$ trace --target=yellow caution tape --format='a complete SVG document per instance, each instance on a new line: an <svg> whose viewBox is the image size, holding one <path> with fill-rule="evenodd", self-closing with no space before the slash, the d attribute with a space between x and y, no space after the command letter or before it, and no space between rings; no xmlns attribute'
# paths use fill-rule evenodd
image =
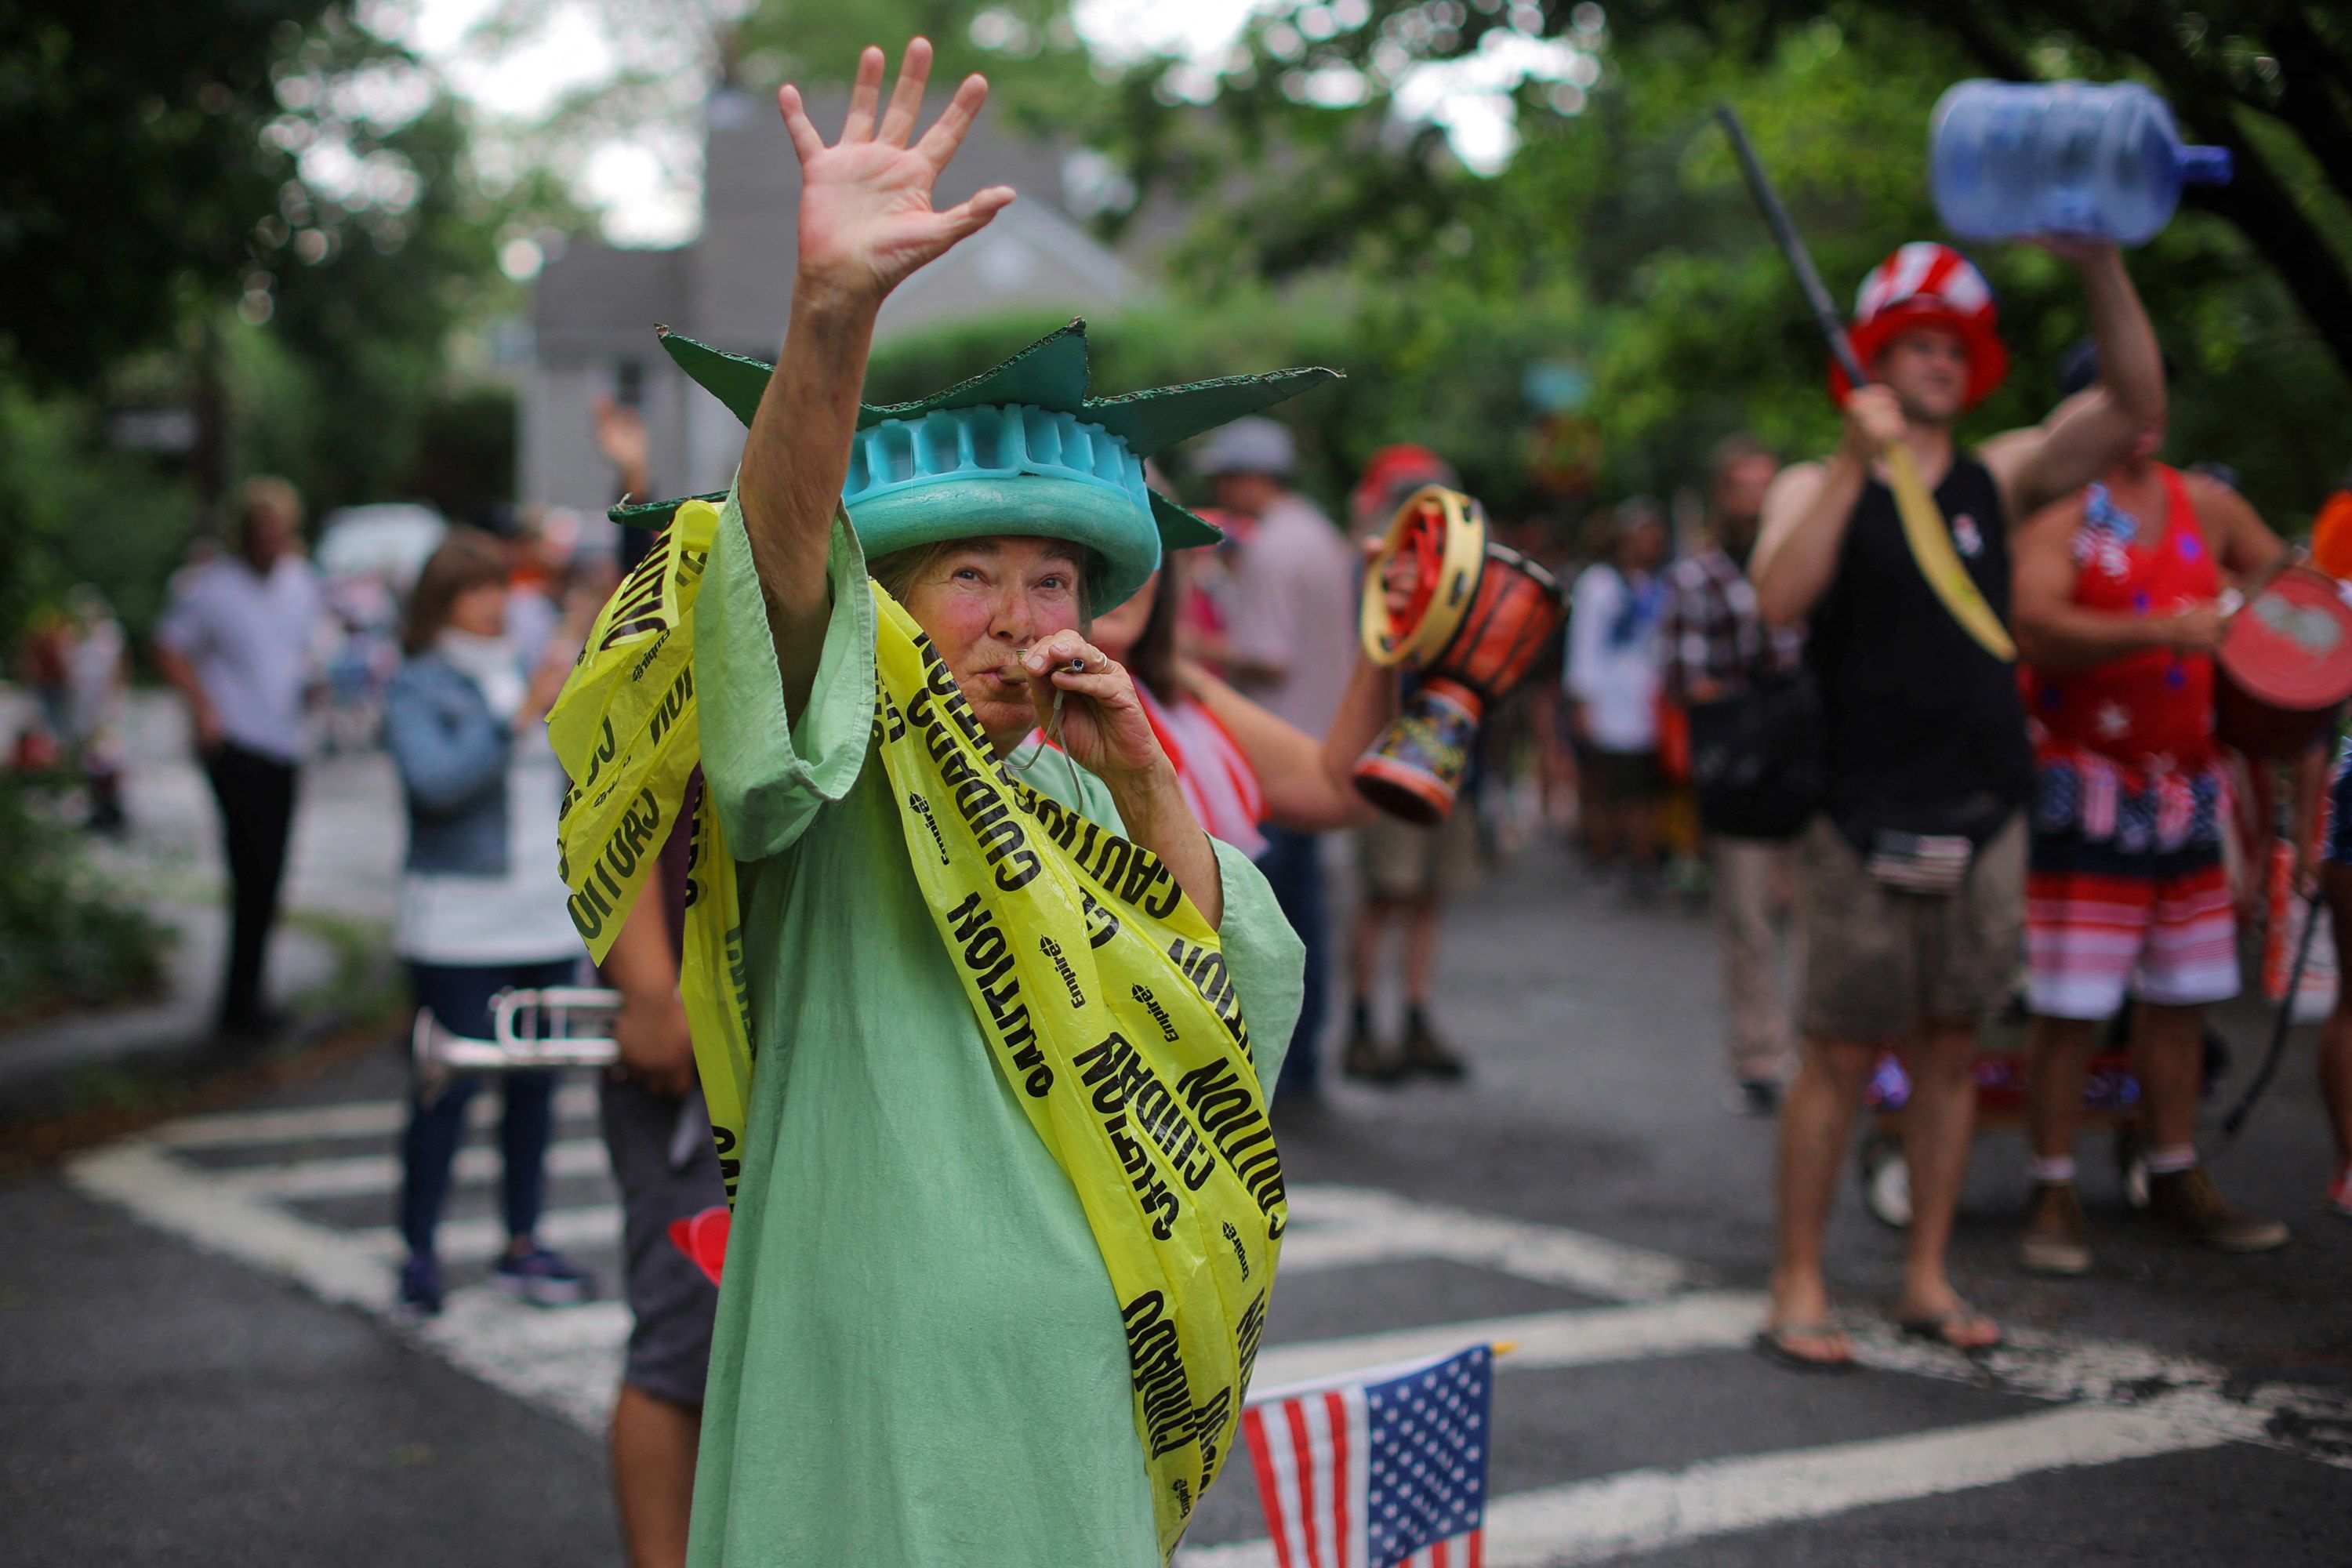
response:
<svg viewBox="0 0 2352 1568"><path fill-rule="evenodd" d="M1286 1215L1282 1175L1241 1005L1213 931L1157 856L1026 786L994 756L949 670L910 616L877 585L877 701L872 737L898 806L910 864L1000 1072L1079 1198L1121 1309L1129 1347L1134 1405L1163 1558L1172 1552L1196 1504L1220 1470L1255 1363ZM575 922L601 958L677 815L698 745L692 661L694 605L719 513L707 502L683 505L647 563L605 608L550 722L559 753L576 780L560 826ZM738 1175L754 1060L735 868L707 791L696 822L681 989L731 1202Z"/></svg>
<svg viewBox="0 0 2352 1568"><path fill-rule="evenodd" d="M1906 445L1896 441L1888 443L1884 454L1903 530L1911 553L1927 584L1957 623L1987 651L2004 662L2013 662L2018 655L2013 640L1977 586L1956 552L1948 526Z"/></svg>

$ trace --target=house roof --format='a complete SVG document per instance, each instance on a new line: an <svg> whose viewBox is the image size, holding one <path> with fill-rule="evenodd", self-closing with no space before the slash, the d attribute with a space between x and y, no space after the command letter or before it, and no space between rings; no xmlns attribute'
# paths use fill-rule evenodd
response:
<svg viewBox="0 0 2352 1568"><path fill-rule="evenodd" d="M533 318L538 356L543 363L607 357L651 348L647 334L651 322L683 315L688 308L690 252L685 248L656 249L621 248L593 241L574 240L541 268L534 289Z"/></svg>

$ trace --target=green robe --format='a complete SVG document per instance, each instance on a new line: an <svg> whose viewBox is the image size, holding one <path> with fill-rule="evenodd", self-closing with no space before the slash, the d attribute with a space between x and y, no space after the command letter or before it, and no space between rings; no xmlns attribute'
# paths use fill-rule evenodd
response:
<svg viewBox="0 0 2352 1568"><path fill-rule="evenodd" d="M1025 1118L997 1068L914 879L883 765L867 752L874 689L875 613L856 538L837 522L827 563L833 608L806 710L790 715L740 516L731 500L720 522L698 612L696 655L704 773L740 869L757 1066L704 1412L688 1561L698 1568L1148 1568L1160 1561L1117 1299L1074 1190ZM1248 1015L1261 1080L1271 1086L1299 1008L1303 950L1255 867L1221 842L1224 954ZM1012 760L1023 779L1108 826L1119 821L1099 780L1082 774L1078 800L1061 755L1026 748Z"/></svg>

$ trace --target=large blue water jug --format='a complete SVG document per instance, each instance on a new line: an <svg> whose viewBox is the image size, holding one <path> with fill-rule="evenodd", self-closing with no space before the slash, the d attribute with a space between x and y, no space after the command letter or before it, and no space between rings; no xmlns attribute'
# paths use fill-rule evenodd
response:
<svg viewBox="0 0 2352 1568"><path fill-rule="evenodd" d="M2143 245L2169 222L2184 183L2225 184L2231 171L2227 149L2183 144L2167 103L2140 84L2069 81L2026 84L1980 79L1959 82L1941 96L1930 122L1930 165L1934 199L1946 226L1959 237L1982 240L2039 234L2109 239L2126 246Z"/></svg>

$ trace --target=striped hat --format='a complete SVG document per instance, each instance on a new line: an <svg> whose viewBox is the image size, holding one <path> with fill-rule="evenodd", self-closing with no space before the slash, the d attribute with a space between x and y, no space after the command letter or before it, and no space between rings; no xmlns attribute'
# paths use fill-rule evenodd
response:
<svg viewBox="0 0 2352 1568"><path fill-rule="evenodd" d="M1861 286L1848 338L1857 361L1866 368L1890 341L1914 326L1933 326L1957 331L1967 344L1969 364L1965 403L1973 407L1998 387L2008 371L2008 355L1997 331L1997 307L1992 289L1979 270L1958 250L1936 242L1913 242L1901 247L1870 272ZM1841 405L1851 388L1843 369L1833 362L1830 368L1831 389Z"/></svg>

